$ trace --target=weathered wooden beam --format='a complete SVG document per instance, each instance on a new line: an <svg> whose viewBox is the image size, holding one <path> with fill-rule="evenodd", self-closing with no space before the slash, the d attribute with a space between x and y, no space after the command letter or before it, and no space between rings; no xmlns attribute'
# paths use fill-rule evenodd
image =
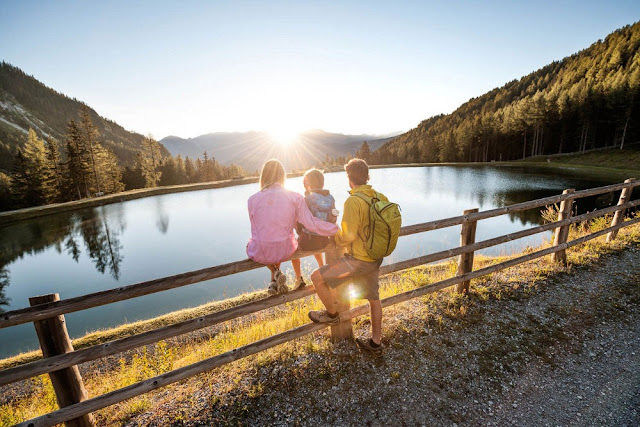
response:
<svg viewBox="0 0 640 427"><path fill-rule="evenodd" d="M64 316L60 315L55 317L36 322L34 324L43 355L46 358L62 354L73 352L73 346L66 327ZM88 395L78 368L75 365L64 369L51 372L49 374L56 396L58 405L62 408L87 400ZM92 414L84 414L76 418L66 420L67 427L91 427L95 426ZM29 301L33 305L59 300L59 294L49 294L40 296L31 297Z"/></svg>
<svg viewBox="0 0 640 427"><path fill-rule="evenodd" d="M560 221L571 218L573 206L573 199L569 198L562 201L558 213L558 220ZM567 225L556 228L554 238L553 246L557 246L566 242L568 238L570 226ZM554 262L565 265L567 264L566 257L566 251L562 250L554 253L552 257ZM575 189L567 189L563 191L563 195L575 193Z"/></svg>
<svg viewBox="0 0 640 427"><path fill-rule="evenodd" d="M625 205L624 204L629 201L633 187L629 186L622 189L622 190L617 206ZM611 225L614 226L618 224L623 220L626 209L621 208L615 212ZM617 231L611 231L607 236L606 241L609 242L615 239L617 235ZM625 180L625 183L630 183L636 179L633 178Z"/></svg>
<svg viewBox="0 0 640 427"><path fill-rule="evenodd" d="M463 222L461 226L460 243L460 247L468 246L475 243L475 238L477 225L477 221L470 220ZM459 258L456 276L462 276L472 271L473 270L474 250L461 254ZM457 284L457 292L462 293L467 293L470 285L470 280L464 281ZM465 210L463 213L464 216L468 216L479 211L477 207L476 209Z"/></svg>

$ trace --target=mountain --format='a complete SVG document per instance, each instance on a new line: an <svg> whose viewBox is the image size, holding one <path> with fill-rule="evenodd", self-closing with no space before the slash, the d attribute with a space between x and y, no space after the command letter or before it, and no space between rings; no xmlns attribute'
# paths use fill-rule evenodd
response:
<svg viewBox="0 0 640 427"><path fill-rule="evenodd" d="M53 137L60 142L64 141L67 123L72 119L77 119L83 103L74 98L70 98L44 85L33 77L28 75L18 68L1 61L0 66L0 170L10 171L15 150L24 144L28 130L32 128L42 137ZM142 135L127 131L116 123L100 116L97 112L89 108L91 118L100 133L99 142L114 152L122 164L132 164L144 138Z"/></svg>
<svg viewBox="0 0 640 427"><path fill-rule="evenodd" d="M223 164L237 164L249 171L258 170L265 160L274 157L280 159L288 170L294 170L305 169L326 160L327 156L332 158L353 155L366 140L372 150L377 149L393 138L389 136L384 137L369 135L349 135L330 133L320 130L310 130L300 134L295 140L284 146L277 143L268 133L255 131L228 133L220 132L203 135L193 138L185 139L174 136L167 137L159 141L174 156L179 154L194 159L202 156L205 151L219 162Z"/></svg>
<svg viewBox="0 0 640 427"><path fill-rule="evenodd" d="M518 80L514 80L479 97L470 99L451 114L435 116L423 121L415 128L387 143L373 155L377 163L512 160L526 157L566 152L584 151L592 148L620 146L640 140L640 22L620 29L580 52L550 64Z"/></svg>

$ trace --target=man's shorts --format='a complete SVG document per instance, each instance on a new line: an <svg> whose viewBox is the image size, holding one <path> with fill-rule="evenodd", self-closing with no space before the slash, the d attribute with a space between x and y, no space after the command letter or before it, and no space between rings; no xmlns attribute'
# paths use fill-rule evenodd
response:
<svg viewBox="0 0 640 427"><path fill-rule="evenodd" d="M323 266L319 269L319 273L327 285L331 288L335 288L340 285L348 282L355 284L355 289L356 297L370 300L379 300L379 271L382 260L371 262L359 260L348 254L335 263Z"/></svg>

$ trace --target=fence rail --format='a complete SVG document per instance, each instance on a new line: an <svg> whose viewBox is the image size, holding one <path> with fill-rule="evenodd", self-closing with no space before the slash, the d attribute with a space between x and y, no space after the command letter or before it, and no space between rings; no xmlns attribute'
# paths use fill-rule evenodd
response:
<svg viewBox="0 0 640 427"><path fill-rule="evenodd" d="M461 246L384 266L380 274L388 274L408 268L461 255L458 272L456 276L383 299L382 306L386 307L455 285L462 291L467 291L469 281L553 253L555 261L564 262L555 255L564 253L566 249L606 234L608 240L612 239L620 228L640 222L640 218L622 221L625 210L640 205L640 200L628 202L632 188L640 186L640 182L630 178L623 183L579 191L567 191L559 195L480 212L468 211L460 216L403 227L399 235L403 236L462 224ZM0 371L0 386L37 375L73 369L79 364L194 331L273 307L314 294L313 286L304 289L254 301L207 315L84 349L75 351L71 348L36 361ZM93 425L89 418L78 418L102 408L212 369L319 330L327 325L307 324L253 343L109 393L86 400L81 397L74 402L60 402L61 409L20 424L26 426L52 425L72 419L75 425ZM41 304L5 313L0 318L0 328L31 322L38 326L48 319L60 317L64 326L63 314L137 297L258 268L263 266L250 260L243 260L200 270L73 298ZM502 215L563 202L563 214L558 221L475 243L475 228L478 221ZM469 260L475 251L554 229L557 231L553 246L474 271ZM612 192L622 190L618 205L577 216L571 217L571 206L575 199ZM610 227L568 242L560 230L567 230L570 225L611 213L615 214ZM368 307L364 305L341 312L341 320L346 321L367 313ZM304 257L317 252L297 252L293 258ZM462 269L463 260L468 265Z"/></svg>

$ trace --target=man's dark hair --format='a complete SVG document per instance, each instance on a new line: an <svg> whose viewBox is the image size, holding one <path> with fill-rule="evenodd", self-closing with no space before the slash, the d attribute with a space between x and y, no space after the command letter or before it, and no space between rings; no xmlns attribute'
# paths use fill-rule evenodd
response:
<svg viewBox="0 0 640 427"><path fill-rule="evenodd" d="M344 167L348 177L351 182L356 185L363 185L367 183L369 179L369 168L365 160L356 158L349 161Z"/></svg>

